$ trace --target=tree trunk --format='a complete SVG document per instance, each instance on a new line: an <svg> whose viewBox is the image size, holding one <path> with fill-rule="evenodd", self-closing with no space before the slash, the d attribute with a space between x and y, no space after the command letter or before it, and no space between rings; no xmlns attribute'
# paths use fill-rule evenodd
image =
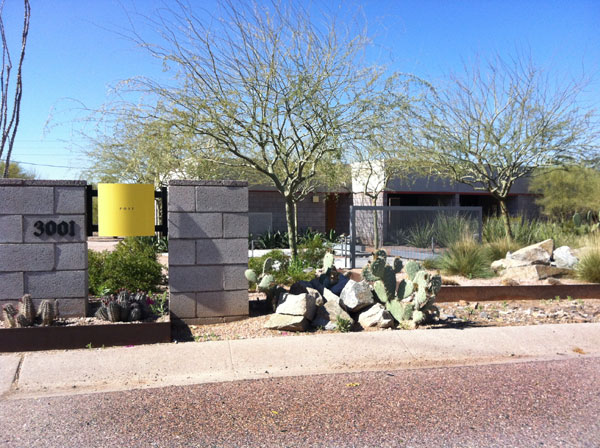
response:
<svg viewBox="0 0 600 448"><path fill-rule="evenodd" d="M293 259L297 258L297 231L295 223L294 213L295 205L291 198L287 197L285 198L286 212L286 217L288 232L288 238L289 244L292 254Z"/></svg>
<svg viewBox="0 0 600 448"><path fill-rule="evenodd" d="M374 210L373 213L374 239L374 248L379 250L380 244L379 245L380 240L378 224L378 211ZM377 205L377 198L372 198L371 202L372 202L373 207Z"/></svg>
<svg viewBox="0 0 600 448"><path fill-rule="evenodd" d="M510 223L510 216L508 210L506 202L506 198L498 198L501 214L503 221L505 232L506 237L512 240L513 236Z"/></svg>

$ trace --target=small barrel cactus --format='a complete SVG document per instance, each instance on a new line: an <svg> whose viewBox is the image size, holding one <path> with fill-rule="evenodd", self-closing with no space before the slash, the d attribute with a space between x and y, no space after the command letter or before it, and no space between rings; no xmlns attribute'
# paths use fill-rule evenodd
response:
<svg viewBox="0 0 600 448"><path fill-rule="evenodd" d="M4 321L5 325L9 328L14 328L17 326L17 322L16 318L18 314L18 313L17 309L11 304L9 303L3 306L4 316Z"/></svg>
<svg viewBox="0 0 600 448"><path fill-rule="evenodd" d="M20 300L20 305L19 314L25 318L20 320L23 322L27 322L26 326L34 325L33 324L35 320L35 310L31 295L26 293Z"/></svg>
<svg viewBox="0 0 600 448"><path fill-rule="evenodd" d="M54 320L58 317L59 313L58 308L58 300L51 301L49 300L43 300L40 304L39 308L38 315L41 319L42 326L48 326L53 324Z"/></svg>

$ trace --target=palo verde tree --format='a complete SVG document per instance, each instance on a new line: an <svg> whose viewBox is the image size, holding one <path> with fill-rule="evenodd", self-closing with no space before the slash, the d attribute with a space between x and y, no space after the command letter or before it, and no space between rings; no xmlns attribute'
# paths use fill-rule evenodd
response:
<svg viewBox="0 0 600 448"><path fill-rule="evenodd" d="M12 76L13 74L13 63L5 30L3 16L5 0L2 0L0 4L0 34L2 41L2 65L0 73L0 88L1 92L0 111L0 128L2 132L0 143L0 158L2 158L6 149L6 152L3 173L3 177L9 177L11 165L10 161L17 131L20 119L20 108L23 90L22 70L29 28L31 10L29 0L24 0L24 16L21 40L21 48L17 64L16 77L13 84Z"/></svg>
<svg viewBox="0 0 600 448"><path fill-rule="evenodd" d="M396 74L383 81L383 86L366 99L367 104L363 107L362 128L357 127L355 132L345 144L347 150L344 156L346 161L352 165L352 192L365 198L371 206L376 206L389 181L395 177L403 177L408 184L411 177L419 175L422 171L420 159L416 157L411 147L414 137L415 127L418 123L418 105L425 97L425 93L431 88L426 82L411 75ZM381 212L372 211L373 243L376 249L380 247L380 222Z"/></svg>
<svg viewBox="0 0 600 448"><path fill-rule="evenodd" d="M284 198L290 246L293 254L297 255L297 232L294 216L294 205L306 194L307 186L316 175L321 161L340 159L342 139L360 123L364 97L369 95L380 72L365 68L361 60L362 52L368 41L362 29L355 33L339 28L335 22L324 17L315 22L308 12L293 2L242 2L224 0L219 5L218 16L204 11L197 13L179 1L174 9L164 11L152 20L162 38L157 42L149 42L136 33L137 42L178 74L171 85L147 79L134 79L130 83L134 88L154 95L171 108L173 124L180 129L208 140L211 144L195 146L196 157L232 167L253 170L273 185Z"/></svg>
<svg viewBox="0 0 600 448"><path fill-rule="evenodd" d="M569 82L562 84L534 65L529 57L519 56L507 61L497 56L484 65L476 64L466 69L463 77L452 75L448 86L440 89L431 99L422 118L421 146L423 159L430 161L431 173L470 185L476 190L487 191L498 201L507 236L512 236L506 200L515 182L541 168L558 166L592 156L597 147L597 130L592 122L593 114L579 105L578 100L584 86L582 82Z"/></svg>

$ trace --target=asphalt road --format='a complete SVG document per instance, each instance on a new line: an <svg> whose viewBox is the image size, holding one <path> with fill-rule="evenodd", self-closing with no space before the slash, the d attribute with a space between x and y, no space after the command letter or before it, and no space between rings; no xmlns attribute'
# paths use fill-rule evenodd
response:
<svg viewBox="0 0 600 448"><path fill-rule="evenodd" d="M32 399L11 399L0 402L0 447L343 447L596 447L600 446L600 358L583 355L563 360L528 362L462 367L453 367L279 378L117 392Z"/></svg>

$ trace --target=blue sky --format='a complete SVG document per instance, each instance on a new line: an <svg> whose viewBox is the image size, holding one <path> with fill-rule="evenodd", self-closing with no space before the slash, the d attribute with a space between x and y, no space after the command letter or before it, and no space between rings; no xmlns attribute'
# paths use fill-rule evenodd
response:
<svg viewBox="0 0 600 448"><path fill-rule="evenodd" d="M535 63L563 77L580 76L583 71L594 79L583 98L592 107L600 109L600 0L545 1L476 0L452 1L417 0L377 1L353 1L350 7L339 2L329 1L331 11L346 11L361 7L376 45L369 53L374 62L387 65L389 69L413 73L434 82L443 79L445 72L458 71L477 54L483 57L493 54L509 55L517 49L530 51ZM147 0L31 0L32 8L31 26L24 69L24 88L20 125L12 158L23 163L23 167L35 171L41 179L78 179L86 161L79 152L86 143L79 134L86 113L79 109L79 103L95 109L110 99L109 90L120 80L136 76L164 77L159 64L116 31L129 29L127 10L148 15L169 1ZM18 43L22 21L22 5L20 0L7 0L4 17L10 41ZM210 10L212 0L190 1ZM143 34L144 25L136 22ZM71 168L60 168L41 165L54 165Z"/></svg>

